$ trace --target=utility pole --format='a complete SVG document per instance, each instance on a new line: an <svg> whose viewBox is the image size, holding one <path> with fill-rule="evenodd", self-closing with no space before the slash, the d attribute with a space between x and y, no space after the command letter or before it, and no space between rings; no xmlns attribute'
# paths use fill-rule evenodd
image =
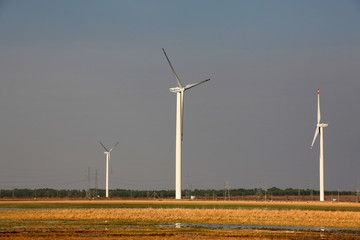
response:
<svg viewBox="0 0 360 240"><path fill-rule="evenodd" d="M95 189L94 196L95 194L94 198L97 199L98 195L98 184L97 173L97 169L95 169Z"/></svg>
<svg viewBox="0 0 360 240"><path fill-rule="evenodd" d="M261 183L259 173L257 173L257 187L256 200L258 200L260 198L261 201L260 195L262 194L260 194L261 190Z"/></svg>
<svg viewBox="0 0 360 240"><path fill-rule="evenodd" d="M230 186L228 180L226 180L225 187L225 196L224 200L226 201L228 197L228 200L230 200Z"/></svg>
<svg viewBox="0 0 360 240"><path fill-rule="evenodd" d="M265 202L267 199L267 185L266 183L264 188L265 196Z"/></svg>
<svg viewBox="0 0 360 240"><path fill-rule="evenodd" d="M191 193L189 189L190 189L189 175L188 171L186 175L187 177L187 187L188 189L186 194L188 198L189 196L189 200L191 197Z"/></svg>
<svg viewBox="0 0 360 240"><path fill-rule="evenodd" d="M91 196L90 190L91 188L91 181L90 172L91 168L89 167L88 167L88 180L87 195L86 193L87 196L85 197L90 198Z"/></svg>

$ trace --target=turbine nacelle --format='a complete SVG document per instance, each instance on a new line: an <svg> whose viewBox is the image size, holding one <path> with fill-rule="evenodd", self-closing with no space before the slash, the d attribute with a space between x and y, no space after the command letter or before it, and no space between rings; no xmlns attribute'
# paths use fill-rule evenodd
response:
<svg viewBox="0 0 360 240"><path fill-rule="evenodd" d="M321 123L317 124L317 127L324 127L322 128L328 127L328 125L330 124Z"/></svg>
<svg viewBox="0 0 360 240"><path fill-rule="evenodd" d="M170 92L174 92L175 93L180 92L184 92L184 88L176 87L172 88L169 88Z"/></svg>

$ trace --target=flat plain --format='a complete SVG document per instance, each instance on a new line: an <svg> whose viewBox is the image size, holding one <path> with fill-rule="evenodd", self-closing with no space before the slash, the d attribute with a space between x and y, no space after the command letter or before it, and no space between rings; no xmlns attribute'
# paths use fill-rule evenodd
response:
<svg viewBox="0 0 360 240"><path fill-rule="evenodd" d="M103 239L194 239L234 239L238 238L261 239L347 239L360 238L360 203L316 202L269 202L235 201L215 201L163 200L69 200L38 200L34 201L0 201L0 239L25 239L38 238L49 239L53 238L70 239L88 239L92 238Z"/></svg>

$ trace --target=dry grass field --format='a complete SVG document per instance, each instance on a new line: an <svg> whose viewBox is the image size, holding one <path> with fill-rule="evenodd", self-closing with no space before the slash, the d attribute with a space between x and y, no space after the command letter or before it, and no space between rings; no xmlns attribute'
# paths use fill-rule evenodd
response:
<svg viewBox="0 0 360 240"><path fill-rule="evenodd" d="M354 239L360 232L360 211L331 211L332 206L358 209L359 205L354 203L310 202L267 202L268 205L300 206L306 208L326 207L331 210L297 210L241 209L200 209L195 206L213 205L239 206L239 202L187 201L161 201L162 206L171 205L175 207L179 205L188 205L195 208L152 208L159 205L159 201L117 201L107 200L105 201L96 201L97 206L104 206L111 204L112 208L103 208L99 207L91 208L94 201L15 201L0 201L0 239L56 238L69 239L86 239L90 238L105 239L117 238L128 239L184 239L188 238L205 239L232 239L239 238L262 239L316 239L320 238L331 239ZM241 225L310 227L348 229L357 229L351 231L337 232L295 231L276 229L217 229L200 227L189 227L185 224ZM27 204L45 205L51 203L63 205L70 204L78 204L82 208L53 208L47 209L15 208ZM148 208L113 208L117 205L146 205ZM254 205L264 206L264 202L241 202L241 206ZM177 228L173 227L175 223L183 223L185 227ZM7 208L10 206L15 209Z"/></svg>
<svg viewBox="0 0 360 240"><path fill-rule="evenodd" d="M70 221L89 220L106 220L131 223L135 224L142 223L174 223L178 222L183 223L215 224L236 225L251 225L274 226L291 226L314 227L339 228L360 228L360 212L342 212L320 211L311 211L291 210L287 211L261 210L246 210L192 209L39 209L35 210L1 210L0 221L53 221L66 220Z"/></svg>

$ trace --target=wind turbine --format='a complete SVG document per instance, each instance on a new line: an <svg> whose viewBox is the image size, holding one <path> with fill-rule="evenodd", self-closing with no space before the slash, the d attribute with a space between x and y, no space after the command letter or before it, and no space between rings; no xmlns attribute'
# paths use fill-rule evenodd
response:
<svg viewBox="0 0 360 240"><path fill-rule="evenodd" d="M181 199L181 169L182 151L183 129L183 120L184 98L184 92L189 89L205 82L209 81L211 79L207 79L196 83L185 85L187 86L183 87L163 47L164 54L170 66L178 86L173 88L170 88L170 92L177 93L177 97L176 120L176 154L175 152L176 158L176 175L175 179L176 179L175 183L176 187L175 186L176 199Z"/></svg>
<svg viewBox="0 0 360 240"><path fill-rule="evenodd" d="M320 107L320 103L319 88L318 91L318 100L317 119L317 123L315 132L314 136L310 149L312 149L315 141L320 131L320 201L324 201L324 167L323 140L323 129L326 127L328 127L328 124L322 123L320 123L321 118Z"/></svg>
<svg viewBox="0 0 360 240"><path fill-rule="evenodd" d="M108 172L109 168L110 154L115 147L116 146L117 146L119 142L115 142L117 143L109 150L106 148L102 142L100 142L101 145L105 150L104 154L106 155L106 197L109 197L109 189L108 191L109 185L109 177Z"/></svg>

